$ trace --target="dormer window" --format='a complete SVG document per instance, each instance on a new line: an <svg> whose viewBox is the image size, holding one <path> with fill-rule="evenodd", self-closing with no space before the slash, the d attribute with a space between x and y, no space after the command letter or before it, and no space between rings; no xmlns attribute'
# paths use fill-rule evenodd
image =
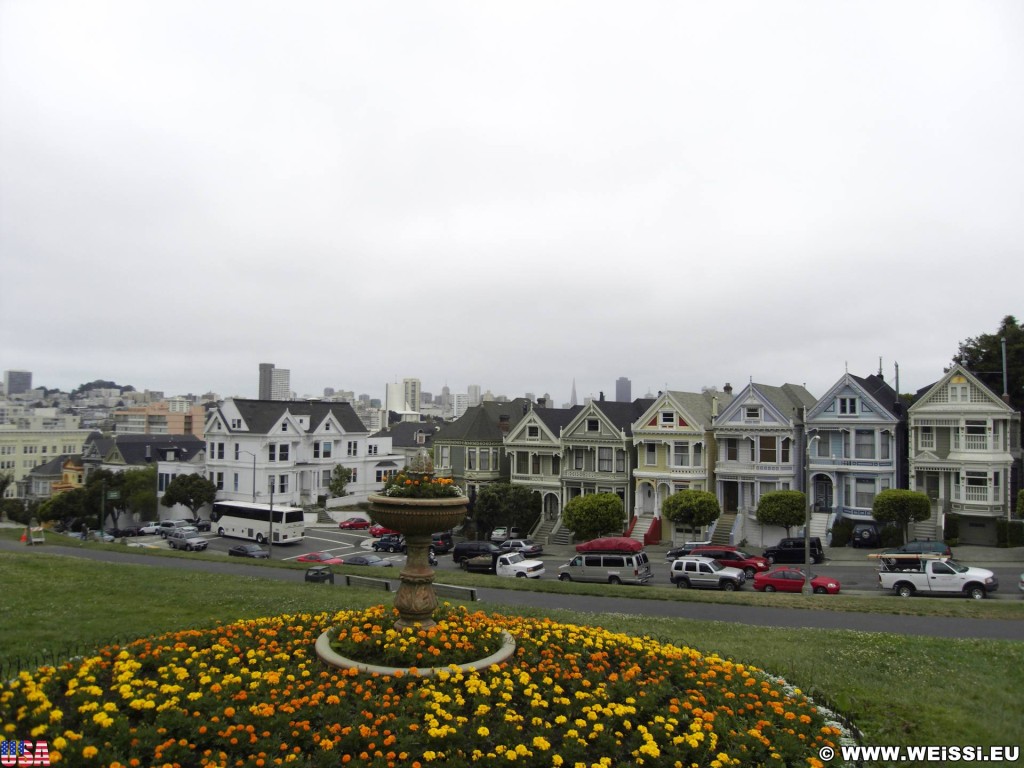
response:
<svg viewBox="0 0 1024 768"><path fill-rule="evenodd" d="M965 384L951 384L949 390L949 402L968 402L969 400L968 386Z"/></svg>
<svg viewBox="0 0 1024 768"><path fill-rule="evenodd" d="M842 415L856 415L857 411L857 398L838 398L839 414Z"/></svg>
<svg viewBox="0 0 1024 768"><path fill-rule="evenodd" d="M287 422L282 422L281 429L282 432L287 432L288 428Z"/></svg>
<svg viewBox="0 0 1024 768"><path fill-rule="evenodd" d="M674 426L674 413L670 411L662 411L661 414L661 427L670 427Z"/></svg>
<svg viewBox="0 0 1024 768"><path fill-rule="evenodd" d="M236 418L231 420L231 429L240 429L242 425L241 419Z"/></svg>
<svg viewBox="0 0 1024 768"><path fill-rule="evenodd" d="M532 425L527 427L527 437L534 439L539 438L540 434L538 426Z"/></svg>
<svg viewBox="0 0 1024 768"><path fill-rule="evenodd" d="M588 419L586 423L586 432L599 432L600 428L599 419Z"/></svg>
<svg viewBox="0 0 1024 768"><path fill-rule="evenodd" d="M745 406L744 411L744 418L747 420L759 420L760 418L761 410L759 406Z"/></svg>

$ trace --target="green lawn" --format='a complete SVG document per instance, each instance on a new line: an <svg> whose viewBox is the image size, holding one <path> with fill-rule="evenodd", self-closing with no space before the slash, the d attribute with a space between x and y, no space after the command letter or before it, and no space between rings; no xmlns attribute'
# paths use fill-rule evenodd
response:
<svg viewBox="0 0 1024 768"><path fill-rule="evenodd" d="M843 631L768 629L725 623L560 611L553 618L671 641L759 666L834 704L864 731L866 744L890 745L965 744L1016 744L1024 730L1024 709L1019 705L1024 684L1024 642L938 639ZM10 676L12 658L27 657L41 662L113 641L190 627L203 627L237 619L302 611L335 610L389 602L394 596L378 591L192 572L146 566L102 564L39 552L0 553L0 608L8 618L0 626L0 654L4 676ZM974 601L876 599L862 601L897 605L934 602L949 610L975 605ZM679 600L679 590L658 589ZM838 605L833 598L821 598L821 604ZM539 610L523 609L523 615L541 615ZM652 593L656 590L634 589L629 594ZM687 599L703 598L686 592ZM585 585L567 585L586 591Z"/></svg>

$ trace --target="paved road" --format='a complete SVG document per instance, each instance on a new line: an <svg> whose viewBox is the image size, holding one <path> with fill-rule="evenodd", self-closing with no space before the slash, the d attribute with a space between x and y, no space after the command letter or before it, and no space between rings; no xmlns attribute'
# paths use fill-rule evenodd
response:
<svg viewBox="0 0 1024 768"><path fill-rule="evenodd" d="M509 610L505 607L526 606L564 609L597 613L636 614L700 620L730 622L769 627L840 629L955 638L980 638L1024 641L1024 621L1014 621L910 616L759 607L690 602L630 599L626 587L624 597L595 597L485 588L477 589L479 601L498 610ZM218 561L181 558L153 558L143 554L47 544L40 549L49 553L107 562L128 562L137 564L215 573L228 573L297 582L303 579L303 572L263 567L230 560ZM25 545L10 541L0 541L0 551L26 552ZM911 599L960 599L920 597ZM894 600L901 598L881 597Z"/></svg>

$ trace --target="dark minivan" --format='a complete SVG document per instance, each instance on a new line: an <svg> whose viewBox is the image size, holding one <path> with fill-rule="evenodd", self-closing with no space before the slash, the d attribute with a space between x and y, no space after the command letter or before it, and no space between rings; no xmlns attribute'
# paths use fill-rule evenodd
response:
<svg viewBox="0 0 1024 768"><path fill-rule="evenodd" d="M805 563L805 540L802 536L792 538L784 538L775 546L767 547L764 551L764 557L771 563ZM821 542L819 537L810 537L810 555L812 563L816 564L824 562L825 557Z"/></svg>

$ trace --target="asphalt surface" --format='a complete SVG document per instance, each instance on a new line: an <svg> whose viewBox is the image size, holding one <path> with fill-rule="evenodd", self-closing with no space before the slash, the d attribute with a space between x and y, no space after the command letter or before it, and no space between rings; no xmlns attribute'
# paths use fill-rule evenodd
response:
<svg viewBox="0 0 1024 768"><path fill-rule="evenodd" d="M477 587L477 600L499 612L523 606L545 609L565 609L596 614L595 622L599 622L601 614L643 615L743 624L766 627L811 628L954 638L980 638L1024 641L1024 621L911 616L819 610L808 610L631 598L627 591L644 587L609 588L623 595L596 597ZM104 562L126 562L142 565L301 582L304 575L302 571L262 567L232 559L221 562L206 559L156 558L130 551L121 552L47 542L38 551L56 555L77 557ZM27 552L26 544L0 540L0 551ZM957 597L920 597L912 599L966 599ZM650 557L664 559L664 553L652 552ZM1016 590L1016 584L1010 583L1005 589ZM864 552L857 552L857 558L864 561ZM443 571L439 571L438 581L443 583ZM392 580L396 589L398 573ZM886 596L877 599L903 599Z"/></svg>

